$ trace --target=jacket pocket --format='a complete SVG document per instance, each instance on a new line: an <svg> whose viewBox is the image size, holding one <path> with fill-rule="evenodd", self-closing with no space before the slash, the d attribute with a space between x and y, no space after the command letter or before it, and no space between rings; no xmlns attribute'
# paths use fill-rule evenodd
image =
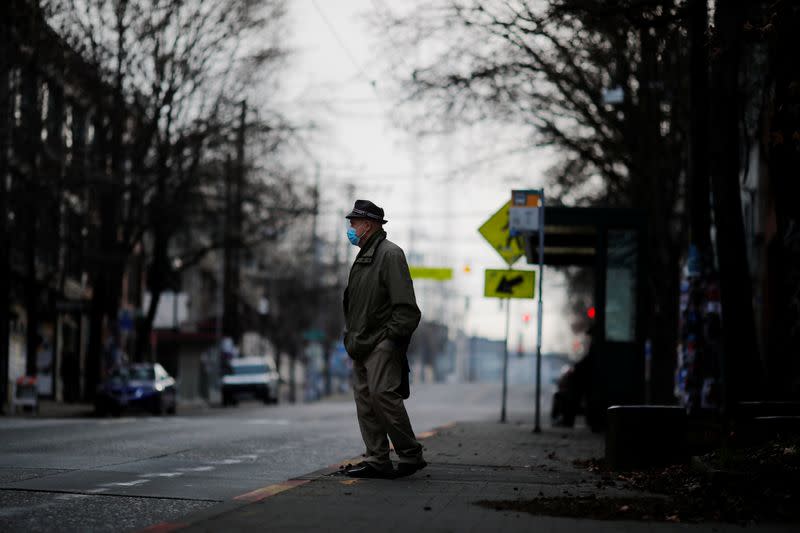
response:
<svg viewBox="0 0 800 533"><path fill-rule="evenodd" d="M371 348L364 343L358 341L358 336L352 332L348 332L345 336L344 343L345 348L349 356L353 359L362 359L368 355L371 350Z"/></svg>

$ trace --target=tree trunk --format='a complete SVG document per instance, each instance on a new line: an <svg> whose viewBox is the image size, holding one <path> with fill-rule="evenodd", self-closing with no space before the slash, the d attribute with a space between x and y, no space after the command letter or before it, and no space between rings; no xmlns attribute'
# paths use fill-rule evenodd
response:
<svg viewBox="0 0 800 533"><path fill-rule="evenodd" d="M289 378L289 399L290 403L294 404L297 400L296 395L296 366L297 354L294 348L293 348L289 355L290 359L289 370L290 375Z"/></svg>
<svg viewBox="0 0 800 533"><path fill-rule="evenodd" d="M668 253L669 259L654 266L651 275L658 280L655 284L653 318L650 330L652 342L651 383L651 400L657 404L671 404L675 402L673 391L678 333L679 297L679 254L672 250Z"/></svg>
<svg viewBox="0 0 800 533"><path fill-rule="evenodd" d="M641 58L636 73L639 84L638 105L633 109L634 121L629 133L634 136L632 153L634 178L635 182L632 189L633 205L644 206L649 213L648 244L649 248L646 252L649 260L651 285L640 290L648 290L650 320L648 326L648 336L652 342L650 398L654 403L674 403L673 385L678 329L679 282L678 255L671 232L677 193L669 187L678 179L679 171L676 165L655 155L664 153L666 147L660 131L663 114L660 109L662 97L659 87L663 81L659 66L657 37L650 34L650 27L644 25L639 31Z"/></svg>
<svg viewBox="0 0 800 533"><path fill-rule="evenodd" d="M147 277L147 287L151 296L150 305L142 326L141 338L137 342L137 359L141 359L145 352L144 348L149 345L149 340L160 297L166 287L168 271L170 267L168 258L169 234L168 226L172 223L164 208L167 203L167 181L169 176L168 159L168 148L165 144L169 141L165 140L159 143L158 152L156 195L151 214L154 240L153 245L152 264ZM149 353L149 360L154 361L153 353ZM166 134L167 140L169 133L169 125Z"/></svg>
<svg viewBox="0 0 800 533"><path fill-rule="evenodd" d="M89 336L85 372L85 394L88 399L93 399L96 389L102 377L103 363L102 357L104 330L107 325L106 316L108 307L109 267L111 258L109 253L108 240L109 231L113 232L112 221L107 219L110 200L107 167L107 158L108 142L105 124L104 87L98 84L94 87L95 93L95 106L93 119L94 133L91 162L89 170L99 184L95 188L89 209L99 213L100 228L93 226L92 237L89 247L90 254L92 295L89 320Z"/></svg>
<svg viewBox="0 0 800 533"><path fill-rule="evenodd" d="M155 361L154 354L150 353L150 349L144 350L150 345L149 341L153 327L154 320L162 294L166 286L167 252L166 238L160 229L155 232L153 255L153 264L147 279L147 286L150 293L150 302L146 315L142 320L140 333L137 338L137 351L136 356L137 360L143 360L146 353L148 354L147 360Z"/></svg>
<svg viewBox="0 0 800 533"><path fill-rule="evenodd" d="M93 282L93 290L89 316L89 331L85 370L85 383L84 396L86 400L93 400L95 395L97 385L99 384L101 376L101 359L104 316L101 302L104 298L104 283L98 283L96 277Z"/></svg>
<svg viewBox="0 0 800 533"><path fill-rule="evenodd" d="M749 398L757 398L761 383L762 368L757 349L752 298L751 274L748 267L739 183L741 152L739 141L740 130L738 120L741 110L739 98L739 81L740 41L744 20L743 5L736 2L717 2L715 20L717 54L712 63L712 89L715 96L711 106L712 123L717 127L711 138L711 179L717 240L723 329L723 413L729 416L734 412L737 402Z"/></svg>
<svg viewBox="0 0 800 533"><path fill-rule="evenodd" d="M769 391L774 399L796 399L798 394L798 380L800 376L800 335L800 201L800 181L797 175L800 164L800 150L794 136L800 129L800 93L797 89L800 71L796 50L797 29L800 25L800 7L795 3L785 2L774 5L771 20L776 21L770 49L770 76L774 84L774 96L770 103L771 115L767 124L770 139L767 155L769 168L768 205L774 208L774 226L767 228L768 250L767 269L768 287L765 300L766 315L764 336L768 343L765 361Z"/></svg>
<svg viewBox="0 0 800 533"><path fill-rule="evenodd" d="M696 247L703 266L707 267L711 258L709 193L708 156L708 50L706 44L706 35L708 26L707 5L706 0L691 0L689 16L690 62L690 116L688 186L690 243Z"/></svg>

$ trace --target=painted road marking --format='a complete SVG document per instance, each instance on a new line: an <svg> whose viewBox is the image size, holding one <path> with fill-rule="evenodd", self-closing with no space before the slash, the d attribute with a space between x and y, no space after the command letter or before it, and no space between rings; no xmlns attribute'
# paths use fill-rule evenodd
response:
<svg viewBox="0 0 800 533"><path fill-rule="evenodd" d="M109 425L126 424L135 422L136 420L132 418L117 418L113 419L107 420L102 420L97 423L100 425Z"/></svg>
<svg viewBox="0 0 800 533"><path fill-rule="evenodd" d="M213 470L217 467L213 466L200 466L198 467L189 467L177 468L176 470L183 472L204 472Z"/></svg>
<svg viewBox="0 0 800 533"><path fill-rule="evenodd" d="M71 500L78 499L87 498L90 496L86 494L75 494L69 493L71 494L61 494L55 497L56 500Z"/></svg>
<svg viewBox="0 0 800 533"><path fill-rule="evenodd" d="M226 465L237 464L243 462L243 460L239 459L225 459L221 460L213 461L207 461L211 464L218 465Z"/></svg>
<svg viewBox="0 0 800 533"><path fill-rule="evenodd" d="M330 465L329 468L336 468L341 469L349 465L352 466L357 464L363 461L363 457L359 455L359 457L346 460Z"/></svg>
<svg viewBox="0 0 800 533"><path fill-rule="evenodd" d="M443 430L452 428L456 426L456 422L452 422L447 424L437 427L432 430L420 433L415 436L419 439L426 439L434 436L438 433Z"/></svg>
<svg viewBox="0 0 800 533"><path fill-rule="evenodd" d="M139 485L147 483L151 480L147 479L141 479L139 480L135 480L127 482L117 482L105 483L101 485L104 486L109 487L113 486L117 486L130 487Z"/></svg>
<svg viewBox="0 0 800 533"><path fill-rule="evenodd" d="M140 474L139 477L144 478L162 477L167 478L171 478L184 475L182 472L169 472L165 473L152 473Z"/></svg>
<svg viewBox="0 0 800 533"><path fill-rule="evenodd" d="M245 423L251 425L289 425L291 421L284 419L252 419L250 420L246 420Z"/></svg>
<svg viewBox="0 0 800 533"><path fill-rule="evenodd" d="M85 492L96 494L106 492L110 490L109 488L102 487L100 488L90 489Z"/></svg>
<svg viewBox="0 0 800 533"><path fill-rule="evenodd" d="M309 482L311 480L289 480L285 482L267 486L232 498L235 500L251 502L257 502L285 491L291 489Z"/></svg>

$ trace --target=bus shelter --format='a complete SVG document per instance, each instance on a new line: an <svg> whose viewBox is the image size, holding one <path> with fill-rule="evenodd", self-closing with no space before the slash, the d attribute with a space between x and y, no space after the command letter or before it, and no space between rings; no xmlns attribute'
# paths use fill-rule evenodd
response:
<svg viewBox="0 0 800 533"><path fill-rule="evenodd" d="M645 210L625 208L580 207L547 207L545 212L544 239L544 264L557 267L580 266L594 269L594 315L591 340L591 376L587 398L587 421L593 429L602 429L605 425L605 410L610 405L643 404L649 396L645 359L645 339L647 334L646 291L647 270L646 257L647 220ZM539 239L537 233L525 238L525 253L528 264L539 264Z"/></svg>

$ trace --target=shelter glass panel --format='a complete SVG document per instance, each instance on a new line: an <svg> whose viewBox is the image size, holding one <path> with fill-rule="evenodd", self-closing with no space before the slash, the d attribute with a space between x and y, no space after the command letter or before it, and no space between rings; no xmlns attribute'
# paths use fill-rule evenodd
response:
<svg viewBox="0 0 800 533"><path fill-rule="evenodd" d="M607 341L624 342L635 342L636 317L637 241L637 232L632 230L608 230L608 239L606 291L606 302L605 337Z"/></svg>

